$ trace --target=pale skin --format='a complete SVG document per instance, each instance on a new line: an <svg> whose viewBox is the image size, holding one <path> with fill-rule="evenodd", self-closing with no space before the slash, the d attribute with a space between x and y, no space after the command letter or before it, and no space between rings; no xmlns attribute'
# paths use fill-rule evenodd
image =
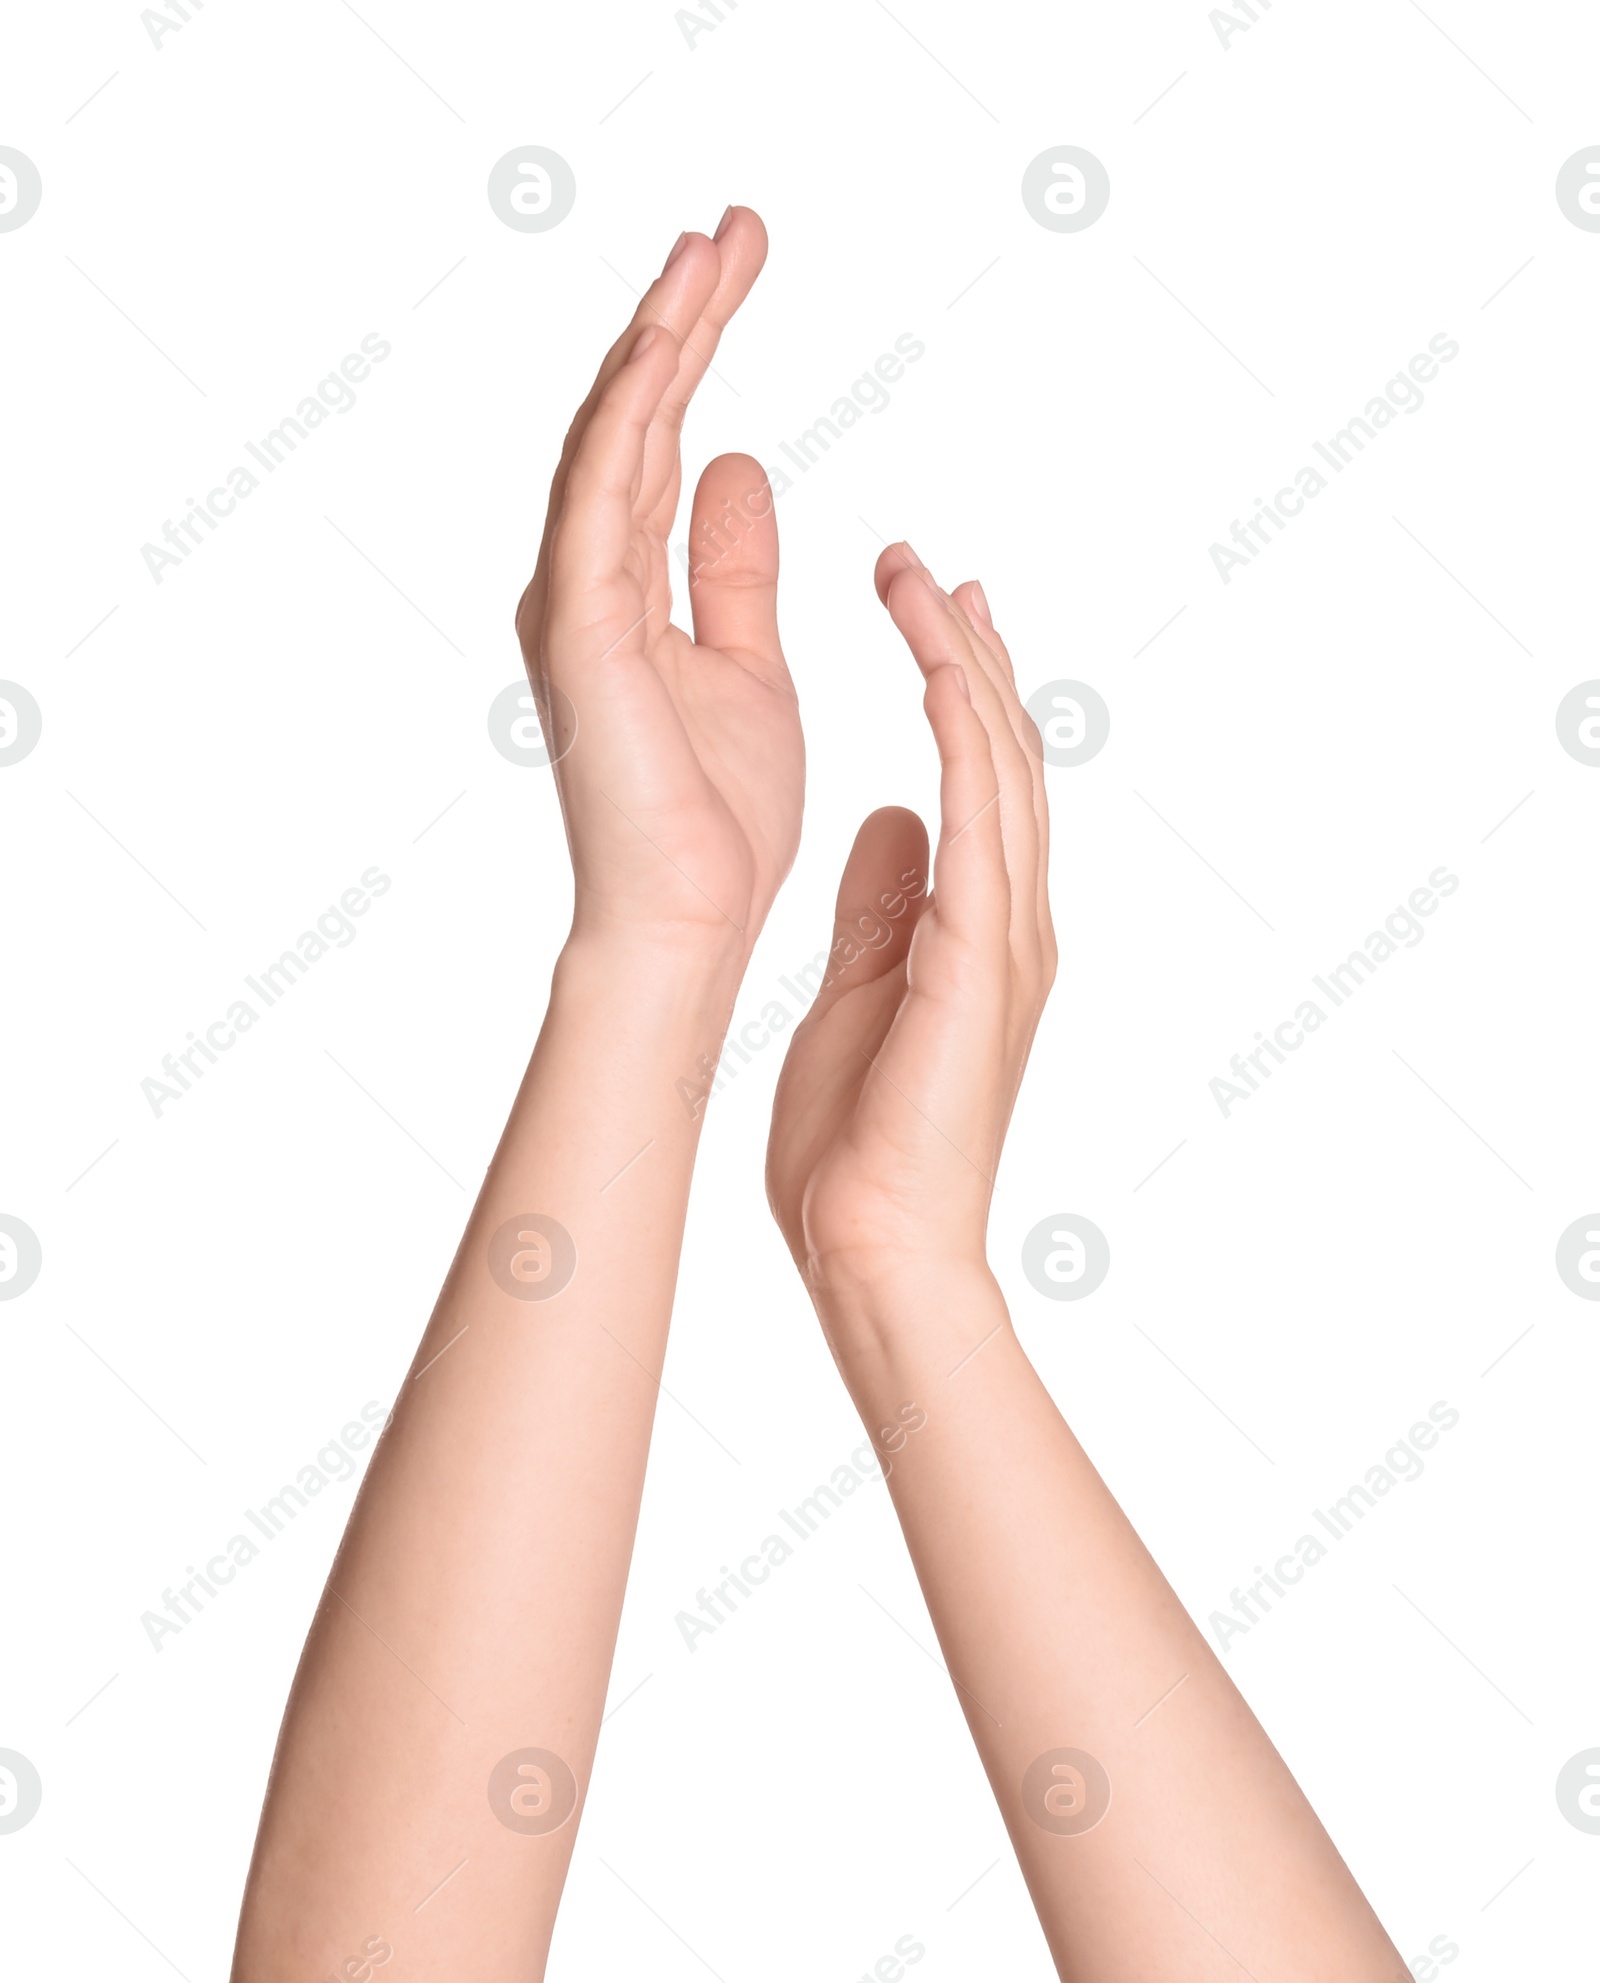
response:
<svg viewBox="0 0 1600 1983"><path fill-rule="evenodd" d="M638 1511L702 1109L684 1100L715 1061L750 950L798 845L804 756L795 697L778 639L776 519L757 463L723 455L702 475L693 507L692 635L672 626L667 544L680 489L678 434L689 398L767 252L760 220L735 207L713 237L686 234L608 357L568 436L517 630L550 734L574 874L574 915L536 1047L451 1271L372 1462L311 1631L283 1724L240 1922L234 1983L513 1982L542 1976L597 1742ZM868 1434L880 1443L910 1402L926 1419L894 1446L889 1485L940 1641L1061 1976L1089 1983L1397 1983L1408 1973L1297 1786L1077 1444L1017 1342L985 1253L992 1178L1056 960L1045 877L1048 827L1042 763L980 587L944 592L903 544L879 559L877 590L925 678L924 707L941 763L941 825L929 890L927 834L914 814L882 810L863 824L839 890L837 967L795 1037L778 1090L768 1156L769 1197ZM1060 1748L1097 1758L1112 1795L1093 1828L1066 1834L1035 1822L1029 1765ZM1045 1813L1086 1808L1081 1779L1057 1776ZM527 1216L558 1222L576 1251L569 1273ZM494 1776L522 1750L560 1760Z"/></svg>

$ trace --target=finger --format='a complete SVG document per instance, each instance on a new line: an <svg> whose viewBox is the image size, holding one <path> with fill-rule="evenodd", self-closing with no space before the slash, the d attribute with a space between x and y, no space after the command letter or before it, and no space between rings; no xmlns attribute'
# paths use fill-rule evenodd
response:
<svg viewBox="0 0 1600 1983"><path fill-rule="evenodd" d="M994 625L987 599L980 582L976 579L960 583L951 593L952 602L965 617L986 653L1004 679L1014 684L1014 671L1009 654Z"/></svg>
<svg viewBox="0 0 1600 1983"><path fill-rule="evenodd" d="M777 624L778 540L773 496L762 466L751 456L731 453L717 457L704 469L695 493L690 530L690 600L696 641L750 662L766 674L775 671L786 677Z"/></svg>
<svg viewBox="0 0 1600 1983"><path fill-rule="evenodd" d="M568 430L551 489L551 514L559 509L569 471L583 443L585 431L614 379L628 361L645 329L654 328L670 332L680 348L693 332L721 277L721 256L712 242L703 234L684 232L675 243L657 277L640 297L630 320L603 357L595 377Z"/></svg>
<svg viewBox="0 0 1600 1983"><path fill-rule="evenodd" d="M967 618L1015 733L1026 754L1035 826L1036 867L1035 910L1042 955L1053 973L1055 957L1048 891L1050 842L1048 800L1040 731L1017 692L1014 668L1005 644L995 627L989 603L980 583L974 579L956 587L951 601Z"/></svg>
<svg viewBox="0 0 1600 1983"><path fill-rule="evenodd" d="M681 427L689 400L711 363L724 329L748 294L763 267L768 249L767 233L759 217L749 208L729 207L712 240L718 255L718 272L714 288L702 306L698 319L685 335L683 357L677 378L663 401L660 417L663 425L675 432Z"/></svg>
<svg viewBox="0 0 1600 1983"><path fill-rule="evenodd" d="M1017 694L1011 660L991 621L981 586L976 580L962 583L946 596L951 609L961 624L976 659L994 692L995 706L1002 712L1023 755L1030 755L1037 740L1037 729Z"/></svg>
<svg viewBox="0 0 1600 1983"><path fill-rule="evenodd" d="M927 828L917 814L904 808L885 807L869 815L858 830L842 874L835 907L834 926L824 977L808 1017L821 1013L847 993L884 978L904 963L916 925L927 905L931 890Z"/></svg>
<svg viewBox="0 0 1600 1983"><path fill-rule="evenodd" d="M874 564L874 586L880 602L887 606L889 587L895 576L903 571L920 569L920 563L908 544L902 542L886 546Z"/></svg>
<svg viewBox="0 0 1600 1983"><path fill-rule="evenodd" d="M589 419L566 480L564 500L551 537L549 562L552 616L559 620L565 611L597 622L607 617L605 609L639 597L637 573L630 584L625 561L634 541L646 435L660 400L675 371L678 357L676 342L667 330L649 325L639 332L627 362L612 376ZM608 585L620 596L608 601L600 590Z"/></svg>
<svg viewBox="0 0 1600 1983"><path fill-rule="evenodd" d="M1005 703L1016 699L1003 679L997 680L968 621L936 583L908 545L894 547L911 563L890 581L889 606L903 632L908 632L901 608L916 600L923 642L912 645L926 671L929 662L960 666L974 710L987 735L998 794L997 807L1012 910L1011 937L1019 962L1031 964L1038 954L1036 903L1038 839L1030 759L1015 730Z"/></svg>
<svg viewBox="0 0 1600 1983"><path fill-rule="evenodd" d="M999 685L1013 683L1010 660L992 625L980 585L973 579L946 593L912 546L904 542L887 547L877 562L875 578L881 597L885 597L887 584L897 570L908 568L921 573L933 587L958 622L974 659L981 664L986 674Z"/></svg>
<svg viewBox="0 0 1600 1983"><path fill-rule="evenodd" d="M875 580L881 597L885 597L887 584L897 570L907 568L922 572L958 621L973 657L999 690L1014 689L1014 679L1009 656L993 627L979 582L968 581L946 594L912 547L904 542L887 547L877 562ZM1019 741L1025 743L1024 731L1012 722ZM1022 726L1030 720L1019 709Z"/></svg>
<svg viewBox="0 0 1600 1983"><path fill-rule="evenodd" d="M974 702L991 733L991 740L1003 782L1014 784L1019 790L1031 787L1031 768L1024 732L1031 723L1017 698L1009 664L1001 659L992 627L982 627L969 608L977 582L971 580L954 594L946 593L908 545L903 547L940 596L957 625L977 674L968 676L974 691ZM1035 853L1030 837L1019 833L1017 851L1031 863ZM967 596L965 603L959 595L964 589Z"/></svg>
<svg viewBox="0 0 1600 1983"><path fill-rule="evenodd" d="M758 217L747 209L729 209L709 250L716 258L716 281L695 322L684 334L678 372L660 406L646 446L643 511L650 534L664 541L673 523L681 490L681 433L689 403L707 372L716 370L713 360L724 329L748 293L764 263L767 248L765 231ZM717 373L723 389L732 390L727 380ZM698 242L692 252L705 253Z"/></svg>
<svg viewBox="0 0 1600 1983"><path fill-rule="evenodd" d="M1001 790L988 731L973 704L966 667L952 651L951 618L923 574L907 566L891 578L885 602L926 678L924 706L941 760L941 825L935 879L940 918L979 942L1009 932L1010 893L1001 820Z"/></svg>
<svg viewBox="0 0 1600 1983"><path fill-rule="evenodd" d="M975 689L975 702L990 731L1002 784L1008 791L1008 861L1013 883L1013 945L1020 962L1054 971L1054 954L1048 902L1049 827L1042 753L1037 727L1019 699L1009 655L994 625L985 595L978 581L968 581L943 597L960 624L984 683ZM937 585L909 544L893 547Z"/></svg>
<svg viewBox="0 0 1600 1983"><path fill-rule="evenodd" d="M654 327L670 331L680 346L693 332L721 277L721 256L706 235L685 230L670 250L659 274L639 298L633 314L602 359L593 382L572 423L562 466L581 442L583 427L596 409L613 377L627 362L643 329Z"/></svg>
<svg viewBox="0 0 1600 1983"><path fill-rule="evenodd" d="M532 668L535 664L532 652L547 598L551 541L566 501L570 475L592 421L610 387L633 353L644 330L652 327L672 333L680 343L694 329L720 278L721 255L705 236L686 233L679 237L655 281L640 299L630 321L603 358L592 385L571 422L551 484L541 545L533 575L518 605L517 627Z"/></svg>

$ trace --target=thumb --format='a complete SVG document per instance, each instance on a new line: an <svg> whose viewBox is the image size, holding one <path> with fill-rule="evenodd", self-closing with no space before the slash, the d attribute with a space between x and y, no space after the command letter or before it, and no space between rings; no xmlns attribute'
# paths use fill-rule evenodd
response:
<svg viewBox="0 0 1600 1983"><path fill-rule="evenodd" d="M809 1017L820 1014L845 993L882 978L904 963L917 922L929 901L928 833L918 814L903 808L886 806L869 815L858 832L843 871L836 903L833 940L827 955L827 969Z"/></svg>
<svg viewBox="0 0 1600 1983"><path fill-rule="evenodd" d="M694 497L689 539L691 608L696 641L786 675L777 626L778 541L773 497L765 472L752 456L726 453L709 463L700 478Z"/></svg>
<svg viewBox="0 0 1600 1983"><path fill-rule="evenodd" d="M801 1208L817 1165L851 1122L869 1065L881 1050L902 1003L904 963L917 922L927 903L928 837L920 817L903 808L884 808L869 816L858 831L841 879L831 945L797 976L809 986L820 973L814 1001L792 1034L775 1095L767 1165L768 1196L789 1245L804 1272L807 1252Z"/></svg>

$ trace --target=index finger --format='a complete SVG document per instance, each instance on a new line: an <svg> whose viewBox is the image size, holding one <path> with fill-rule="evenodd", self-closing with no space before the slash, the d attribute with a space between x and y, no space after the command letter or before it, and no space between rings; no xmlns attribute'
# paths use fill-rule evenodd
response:
<svg viewBox="0 0 1600 1983"><path fill-rule="evenodd" d="M665 538L676 510L681 480L680 437L689 402L712 363L723 331L744 300L764 265L767 251L767 231L751 209L730 206L711 241L719 257L715 284L693 328L682 339L678 370L658 408L646 442L641 508L656 535ZM694 254L704 254L695 236Z"/></svg>
<svg viewBox="0 0 1600 1983"><path fill-rule="evenodd" d="M719 282L721 258L706 236L684 233L669 254L659 276L641 298L631 320L604 356L590 389L570 424L552 481L535 570L519 602L515 621L525 653L532 653L548 597L551 544L556 524L566 504L569 480L596 411L647 328L662 326L678 345L696 327ZM644 475L640 477L641 494L647 485ZM653 493L648 501L653 508L658 499Z"/></svg>

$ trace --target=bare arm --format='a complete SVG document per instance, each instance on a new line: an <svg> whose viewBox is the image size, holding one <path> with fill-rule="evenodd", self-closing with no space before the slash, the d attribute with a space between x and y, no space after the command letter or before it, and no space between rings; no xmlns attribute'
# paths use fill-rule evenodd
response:
<svg viewBox="0 0 1600 1983"><path fill-rule="evenodd" d="M931 899L926 834L913 814L881 811L863 825L840 888L834 975L794 1038L775 1104L769 1194L867 1429L916 1424L894 1458L889 1485L939 1639L1061 1975L1083 1983L1238 1983L1243 1974L1308 1983L1397 1983L1407 1971L1298 1787L1078 1444L1020 1347L984 1253L994 1168L1055 962L1046 888L1047 819L1040 754L978 587L943 594L905 546L879 561L878 589L927 678L925 705L941 758L943 822Z"/></svg>
<svg viewBox="0 0 1600 1983"><path fill-rule="evenodd" d="M679 494L678 429L685 403L766 252L759 220L740 209L715 241L688 236L608 358L574 425L554 484L544 547L517 619L557 772L575 871L575 915L539 1040L452 1268L367 1477L306 1646L281 1735L238 1934L235 1983L471 1978L477 1983L542 1976L599 1726L638 1512L698 1127L677 1086L718 1050L750 946L796 846L803 768L795 701L775 635L776 537L761 470L745 456L714 461L696 492L696 521L736 503L745 527L693 584L695 639L671 626L665 539Z"/></svg>

